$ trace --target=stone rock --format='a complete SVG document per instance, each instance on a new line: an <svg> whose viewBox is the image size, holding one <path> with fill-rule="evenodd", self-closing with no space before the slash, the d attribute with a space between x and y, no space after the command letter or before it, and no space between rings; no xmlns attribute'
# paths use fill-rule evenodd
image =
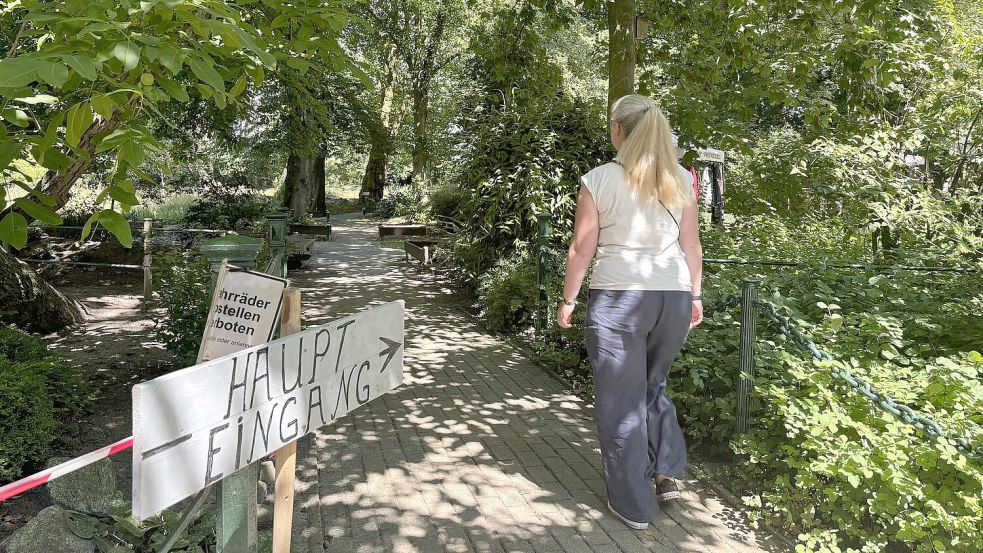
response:
<svg viewBox="0 0 983 553"><path fill-rule="evenodd" d="M266 502L268 495L269 488L267 483L261 480L257 480L257 503L261 504Z"/></svg>
<svg viewBox="0 0 983 553"><path fill-rule="evenodd" d="M110 459L107 458L51 481L45 485L52 500L56 505L72 510L95 515L106 515L110 513L113 505L122 500L122 494L117 488L115 470ZM49 467L67 460L67 458L52 458L48 463Z"/></svg>
<svg viewBox="0 0 983 553"><path fill-rule="evenodd" d="M275 481L275 466L274 461L270 460L260 462L259 479L269 485L272 485Z"/></svg>
<svg viewBox="0 0 983 553"><path fill-rule="evenodd" d="M96 549L95 545L88 540L76 536L69 528L67 512L59 506L49 506L40 512L24 526L18 530L0 545L0 551L7 553L93 553Z"/></svg>

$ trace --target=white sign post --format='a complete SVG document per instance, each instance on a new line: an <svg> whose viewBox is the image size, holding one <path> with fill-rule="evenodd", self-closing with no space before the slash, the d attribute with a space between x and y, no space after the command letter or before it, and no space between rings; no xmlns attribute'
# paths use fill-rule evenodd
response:
<svg viewBox="0 0 983 553"><path fill-rule="evenodd" d="M397 387L402 381L404 304L397 301L163 376L133 387L133 515L142 520L160 511Z"/></svg>

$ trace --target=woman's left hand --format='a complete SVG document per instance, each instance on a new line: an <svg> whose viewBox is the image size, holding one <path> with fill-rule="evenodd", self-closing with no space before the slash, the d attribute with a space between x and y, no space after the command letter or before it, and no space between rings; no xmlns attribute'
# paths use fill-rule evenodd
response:
<svg viewBox="0 0 983 553"><path fill-rule="evenodd" d="M696 300L692 302L692 311L690 327L691 329L699 325L703 320L703 307L702 300Z"/></svg>
<svg viewBox="0 0 983 553"><path fill-rule="evenodd" d="M572 328L571 318L575 307L561 302L557 311L557 324L562 328Z"/></svg>

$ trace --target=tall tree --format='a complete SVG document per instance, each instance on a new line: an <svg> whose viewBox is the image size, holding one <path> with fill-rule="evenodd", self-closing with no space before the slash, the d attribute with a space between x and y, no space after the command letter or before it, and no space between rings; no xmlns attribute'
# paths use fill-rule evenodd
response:
<svg viewBox="0 0 983 553"><path fill-rule="evenodd" d="M635 31L636 11L636 0L614 0L608 3L608 38L609 42L608 55L608 103L609 109L613 102L624 95L633 94L635 89L636 43Z"/></svg>

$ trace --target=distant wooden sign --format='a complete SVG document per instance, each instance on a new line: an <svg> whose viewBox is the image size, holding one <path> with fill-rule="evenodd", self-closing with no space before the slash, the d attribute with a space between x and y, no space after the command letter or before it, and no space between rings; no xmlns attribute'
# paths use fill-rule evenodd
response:
<svg viewBox="0 0 983 553"><path fill-rule="evenodd" d="M142 520L328 423L398 386L402 382L404 305L397 301L163 376L133 387L133 515Z"/></svg>
<svg viewBox="0 0 983 553"><path fill-rule="evenodd" d="M279 321L279 315L282 304L282 295L288 284L286 279L234 267L224 263L219 272L198 356L199 362L227 355L270 340Z"/></svg>

